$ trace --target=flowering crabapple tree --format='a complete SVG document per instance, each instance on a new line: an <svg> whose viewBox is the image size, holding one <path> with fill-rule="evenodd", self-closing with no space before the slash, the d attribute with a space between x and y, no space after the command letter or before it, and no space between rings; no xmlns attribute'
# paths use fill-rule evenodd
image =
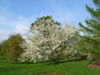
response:
<svg viewBox="0 0 100 75"><path fill-rule="evenodd" d="M19 60L23 61L21 62L29 60L34 62L34 63L42 61L52 60L53 61L57 64L59 63L59 58L61 54L65 54L63 55L69 54L69 53L73 55L74 53L75 55L75 50L72 49L74 48L70 48L70 50L67 48L75 44L75 40L76 36L75 33L79 30L73 25L66 25L66 23L63 29L60 25L60 23L54 21L51 16L45 16L47 17L43 17L37 18L37 21L33 23L32 24L30 28L30 30L31 34L27 34L26 36L28 41L24 43L21 44L22 48L24 48L24 52L21 55Z"/></svg>

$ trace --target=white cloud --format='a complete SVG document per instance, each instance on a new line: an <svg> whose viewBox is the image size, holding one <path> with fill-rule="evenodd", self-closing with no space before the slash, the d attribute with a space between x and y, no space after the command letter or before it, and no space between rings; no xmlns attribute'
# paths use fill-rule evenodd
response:
<svg viewBox="0 0 100 75"><path fill-rule="evenodd" d="M10 34L11 32L7 30L0 30L0 35Z"/></svg>
<svg viewBox="0 0 100 75"><path fill-rule="evenodd" d="M8 38L11 33L10 31L6 30L0 30L0 42L1 42L6 39Z"/></svg>
<svg viewBox="0 0 100 75"><path fill-rule="evenodd" d="M29 31L29 27L27 26L21 25L23 24L18 24L17 26L16 24L15 31L16 32L24 34L28 29Z"/></svg>
<svg viewBox="0 0 100 75"><path fill-rule="evenodd" d="M10 34L15 33L19 33L23 35L24 34L28 32L26 31L30 29L29 28L33 20L33 16L32 16L28 18L26 18L21 16L16 19L17 20L10 19L6 17L7 18L3 17L0 17L0 27L1 25L0 30L0 42L3 40L8 38Z"/></svg>
<svg viewBox="0 0 100 75"><path fill-rule="evenodd" d="M29 29L31 22L32 24L33 17L34 16L32 16L28 18L26 18L22 16L20 16L18 22L16 22L15 27L15 31L14 32L18 33L16 32L23 34L27 33L27 32Z"/></svg>

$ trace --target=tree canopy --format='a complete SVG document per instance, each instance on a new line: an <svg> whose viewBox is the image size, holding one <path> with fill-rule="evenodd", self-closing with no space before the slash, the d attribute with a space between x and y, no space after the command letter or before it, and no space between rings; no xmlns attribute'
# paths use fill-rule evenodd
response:
<svg viewBox="0 0 100 75"><path fill-rule="evenodd" d="M1 50L1 54L5 55L6 56L8 60L15 61L16 65L18 61L18 59L20 55L23 51L23 50L20 46L20 44L24 41L25 41L19 33L15 34L10 35L8 39L3 41L2 44Z"/></svg>
<svg viewBox="0 0 100 75"><path fill-rule="evenodd" d="M53 21L51 17L45 16L47 17L41 17L37 19L39 20L35 22L31 25L30 32L33 34L28 34L26 35L28 40L29 41L22 44L22 48L24 48L24 52L25 53L21 54L21 56L19 60L24 61L29 60L34 62L35 63L40 61L44 61L51 60L55 62L55 63L59 63L59 57L61 54L65 54L65 55L69 53L73 53L71 54L72 56L75 52L76 51L72 48L71 47L69 51L68 47L73 45L75 43L74 41L76 36L75 33L76 33L78 29L76 29L74 25L66 25L65 23L65 28L62 28L59 26L60 24L54 21Z"/></svg>
<svg viewBox="0 0 100 75"><path fill-rule="evenodd" d="M79 25L82 29L83 35L79 35L78 46L79 44L78 49L80 49L80 51L90 54L88 55L95 58L100 58L100 0L93 0L93 2L96 7L97 8L92 8L87 5L86 6L87 11L91 14L92 18L91 19L87 19L85 20L86 26L84 26L80 21Z"/></svg>

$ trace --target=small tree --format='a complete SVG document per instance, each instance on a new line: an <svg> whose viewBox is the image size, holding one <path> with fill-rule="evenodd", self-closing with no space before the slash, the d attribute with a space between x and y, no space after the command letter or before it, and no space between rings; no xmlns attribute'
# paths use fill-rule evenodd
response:
<svg viewBox="0 0 100 75"><path fill-rule="evenodd" d="M20 34L18 33L16 34L10 35L10 37L8 39L7 43L6 56L9 60L14 60L17 65L18 59L20 55L23 51L23 50L20 46L20 45L24 40Z"/></svg>
<svg viewBox="0 0 100 75"><path fill-rule="evenodd" d="M70 51L67 49L68 47L73 45L75 43L74 41L76 36L75 34L77 30L73 25L69 26L68 27L65 23L65 28L63 28L59 27L57 22L52 21L52 19L50 18L46 18L45 20L45 17L41 18L42 17L38 18L38 22L36 21L33 26L31 26L30 32L32 32L32 34L28 35L30 34L26 35L28 39L28 42L22 44L22 48L27 48L23 50L25 51L23 52L25 53L21 54L21 56L20 60L23 61L29 60L34 62L35 63L40 61L44 61L51 60L58 64L59 62L59 58L61 54L65 54L69 53L67 52L72 53L70 52L75 53L75 50L72 49L74 48L70 49Z"/></svg>

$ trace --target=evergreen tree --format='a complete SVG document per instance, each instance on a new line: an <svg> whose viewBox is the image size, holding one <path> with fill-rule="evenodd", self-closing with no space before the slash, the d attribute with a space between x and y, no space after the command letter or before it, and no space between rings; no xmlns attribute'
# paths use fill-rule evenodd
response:
<svg viewBox="0 0 100 75"><path fill-rule="evenodd" d="M91 19L87 19L85 20L86 26L82 25L82 24L80 21L79 25L82 29L82 32L85 34L81 35L77 34L79 35L78 39L77 43L78 41L78 48L77 49L88 54L90 55L88 56L91 56L97 59L100 58L100 0L93 0L93 2L96 7L96 9L92 8L90 8L87 4L86 7L87 11L91 14L92 18Z"/></svg>

